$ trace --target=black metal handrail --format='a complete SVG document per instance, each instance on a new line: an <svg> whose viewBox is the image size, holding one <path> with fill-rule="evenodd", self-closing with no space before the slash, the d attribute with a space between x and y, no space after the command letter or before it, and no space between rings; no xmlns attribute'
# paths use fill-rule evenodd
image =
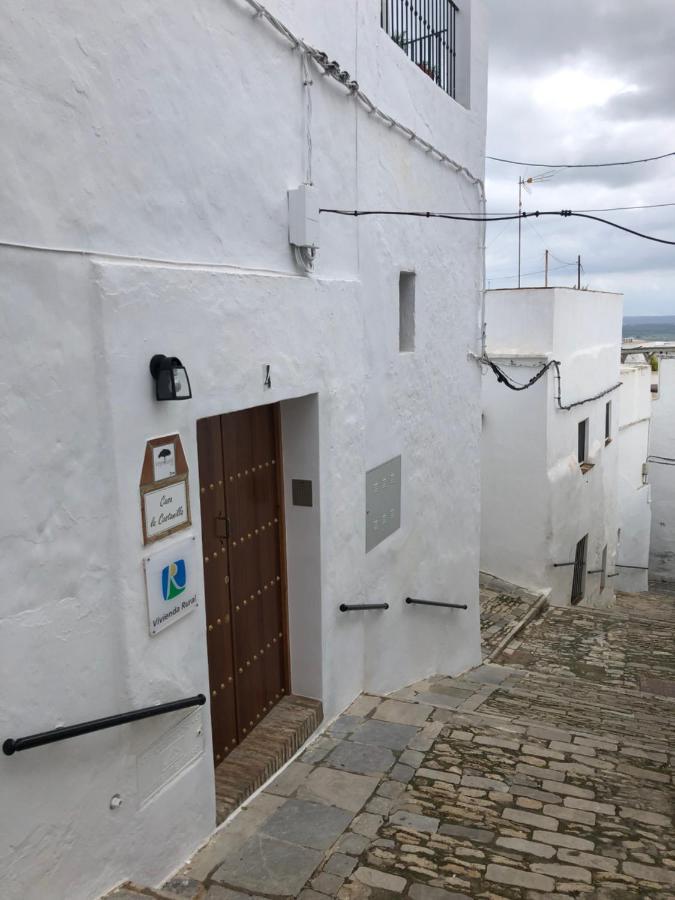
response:
<svg viewBox="0 0 675 900"><path fill-rule="evenodd" d="M605 570L601 568L602 569L591 570L587 570L587 574L596 574L603 573Z"/></svg>
<svg viewBox="0 0 675 900"><path fill-rule="evenodd" d="M364 610L377 610L381 609L385 610L389 609L389 603L373 604L359 604L349 605L344 603L339 606L339 610L342 612Z"/></svg>
<svg viewBox="0 0 675 900"><path fill-rule="evenodd" d="M117 726L194 706L204 705L206 701L205 695L201 693L195 696L180 700L165 703L121 714L110 716L73 725L60 727L52 730L15 739L10 738L5 740L3 744L3 753L8 756L23 750L68 739L89 733Z"/></svg>
<svg viewBox="0 0 675 900"><path fill-rule="evenodd" d="M648 571L649 567L647 566L637 566L629 565L617 564L617 568L627 568L632 569L643 570Z"/></svg>
<svg viewBox="0 0 675 900"><path fill-rule="evenodd" d="M443 602L431 601L407 597L405 599L406 604L410 604L423 605L437 607L443 607L468 610L468 604L459 604Z"/></svg>
<svg viewBox="0 0 675 900"><path fill-rule="evenodd" d="M555 563L554 562L553 567L562 567L573 566L575 565L575 561L570 562L560 563Z"/></svg>

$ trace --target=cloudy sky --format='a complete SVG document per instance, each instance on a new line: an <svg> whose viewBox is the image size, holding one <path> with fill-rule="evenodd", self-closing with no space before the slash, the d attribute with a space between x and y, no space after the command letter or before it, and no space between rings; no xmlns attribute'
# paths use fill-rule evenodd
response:
<svg viewBox="0 0 675 900"><path fill-rule="evenodd" d="M549 163L628 160L675 151L675 0L510 0L487 0L491 21L487 154L516 160ZM523 278L523 284L543 284L544 249L551 251L549 283L572 285L576 278L575 266L562 267L581 254L584 271L581 282L591 288L624 292L626 315L675 315L675 248L639 239L599 224L575 219L549 218L523 222L522 273L541 273ZM589 209L675 202L675 157L662 161L624 167L556 171L524 195L524 209ZM490 287L516 287L517 259L517 222L489 224L487 263ZM488 211L512 211L517 207L518 177L542 176L547 170L487 162ZM649 234L675 239L675 205L661 208L598 214Z"/></svg>

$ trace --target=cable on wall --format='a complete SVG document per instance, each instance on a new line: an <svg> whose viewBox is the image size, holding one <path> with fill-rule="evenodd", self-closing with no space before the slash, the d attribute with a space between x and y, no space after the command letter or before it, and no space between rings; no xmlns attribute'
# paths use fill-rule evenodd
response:
<svg viewBox="0 0 675 900"><path fill-rule="evenodd" d="M258 0L244 0L254 10L257 16L264 19L296 49L306 53L321 70L323 74L335 80L347 90L348 96L352 96L360 102L370 114L398 132L433 158L448 166L457 173L462 175L478 188L481 199L485 198L484 182L466 167L423 138L410 128L392 117L377 106L360 87L356 80L334 60L330 60L326 53L318 50L296 35L276 17Z"/></svg>
<svg viewBox="0 0 675 900"><path fill-rule="evenodd" d="M314 248L298 246L293 245L293 249L296 262L299 266L309 272L313 271L316 252Z"/></svg>
<svg viewBox="0 0 675 900"><path fill-rule="evenodd" d="M568 404L563 404L561 397L561 385L560 362L554 362L554 367L556 371L557 385L557 392L555 397L558 407L563 410L570 410L584 404L601 398L617 390L623 384L620 381L598 393L585 399Z"/></svg>
<svg viewBox="0 0 675 900"><path fill-rule="evenodd" d="M305 52L301 56L302 62L302 67L303 83L305 99L305 128L306 136L305 183L310 185L313 184L312 166L312 157L313 153L312 140L312 103L311 88L313 83L309 66L309 55Z"/></svg>
<svg viewBox="0 0 675 900"><path fill-rule="evenodd" d="M647 457L647 462L653 464L671 466L675 466L675 458L665 457L655 455L651 455Z"/></svg>
<svg viewBox="0 0 675 900"><path fill-rule="evenodd" d="M498 382L503 384L512 391L519 391L528 389L541 379L546 372L551 368L555 369L557 384L555 398L558 408L567 411L579 406L603 397L619 388L623 383L619 382L594 395L569 404L563 404L561 396L561 363L556 360L551 360L543 365L537 373L526 383L520 383L511 378L500 366L484 354L478 361L489 366L497 377Z"/></svg>
<svg viewBox="0 0 675 900"><path fill-rule="evenodd" d="M516 391L521 391L531 387L542 378L546 371L554 365L559 365L554 361L550 361L542 366L540 370L526 383L518 383L508 376L495 362L485 355L479 361L486 364L493 371L497 378L498 383L501 383L511 390Z"/></svg>

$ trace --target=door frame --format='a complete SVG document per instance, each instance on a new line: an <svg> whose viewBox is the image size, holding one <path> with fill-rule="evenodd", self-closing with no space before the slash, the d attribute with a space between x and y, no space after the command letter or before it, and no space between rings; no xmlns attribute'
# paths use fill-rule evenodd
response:
<svg viewBox="0 0 675 900"><path fill-rule="evenodd" d="M277 458L276 473L276 490L279 509L279 544L281 584L281 615L283 626L283 645L282 649L283 669L283 682L284 692L287 697L291 693L290 641L289 628L288 591L285 505L284 484L283 452L280 402L273 403L273 412L276 454Z"/></svg>

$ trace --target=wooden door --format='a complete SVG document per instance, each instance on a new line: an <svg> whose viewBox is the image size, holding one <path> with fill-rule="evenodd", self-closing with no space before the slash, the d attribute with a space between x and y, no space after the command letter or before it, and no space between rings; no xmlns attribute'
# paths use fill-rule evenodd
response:
<svg viewBox="0 0 675 900"><path fill-rule="evenodd" d="M265 406L201 420L197 422L206 602L207 635L214 755L216 765L239 743L287 691L289 679L281 463L278 406Z"/></svg>

